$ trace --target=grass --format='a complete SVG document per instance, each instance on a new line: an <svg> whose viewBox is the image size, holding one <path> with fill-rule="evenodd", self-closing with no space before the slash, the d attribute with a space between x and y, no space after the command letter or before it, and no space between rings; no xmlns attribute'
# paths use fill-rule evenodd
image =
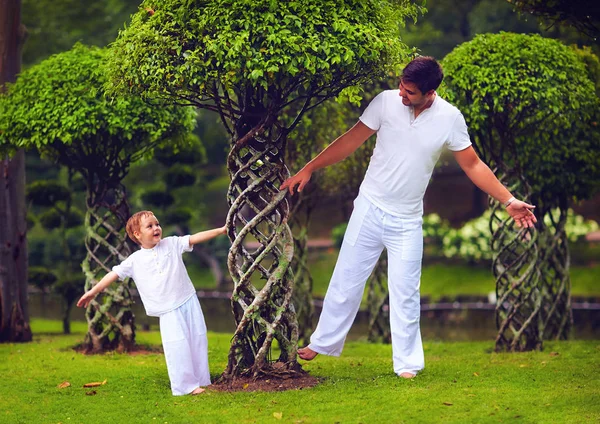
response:
<svg viewBox="0 0 600 424"><path fill-rule="evenodd" d="M494 342L460 343L425 343L427 369L414 380L401 380L391 371L391 346L354 342L348 343L341 358L320 357L304 367L323 381L315 388L284 392L258 393L234 393L212 392L196 397L173 397L170 393L164 358L159 354L132 356L117 354L87 357L76 353L69 348L82 339L85 326L74 325L74 330L83 332L67 336L59 335L60 322L34 320L31 324L36 336L31 344L0 344L0 422L13 423L105 423L187 423L191 422L240 423L335 423L407 423L486 423L508 422L527 423L586 423L600 420L600 377L597 359L600 352L600 342L594 341L547 342L545 351L513 354L489 353ZM212 375L216 378L225 367L230 335L210 333L209 338L209 355ZM156 331L137 334L139 343L160 344L160 337ZM83 389L82 384L107 379L107 384L93 389ZM64 380L73 386L63 389L56 388Z"/></svg>

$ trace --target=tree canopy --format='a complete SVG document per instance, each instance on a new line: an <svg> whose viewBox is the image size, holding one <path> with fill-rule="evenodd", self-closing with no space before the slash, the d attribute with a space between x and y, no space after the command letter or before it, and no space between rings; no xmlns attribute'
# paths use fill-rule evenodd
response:
<svg viewBox="0 0 600 424"><path fill-rule="evenodd" d="M123 87L144 96L164 96L222 112L229 118L242 113L245 90L261 90L263 104L278 110L294 100L317 101L337 94L344 88L358 85L390 70L392 64L401 63L406 48L398 38L398 26L408 17L415 17L421 9L407 0L354 2L324 1L234 1L228 0L196 1L168 0L154 7L154 2L143 1L140 12L134 15L130 25L113 44L109 66L114 88ZM232 98L230 90L237 96Z"/></svg>
<svg viewBox="0 0 600 424"><path fill-rule="evenodd" d="M144 152L155 143L162 139L187 133L193 127L193 114L192 110L173 107L156 107L148 104L138 98L130 96L107 97L104 92L105 75L103 65L107 55L103 49L77 44L69 51L55 55L22 73L14 84L8 85L6 94L0 97L0 148L7 150L13 148L32 147L70 167L89 175L96 174L107 182L123 176L122 171L112 172Z"/></svg>
<svg viewBox="0 0 600 424"><path fill-rule="evenodd" d="M587 199L597 189L600 176L600 137L597 126L600 115L600 103L585 66L574 50L554 40L535 35L501 33L480 35L454 49L443 61L448 99L460 107L469 125L470 131L480 152L498 165L502 162L522 173L532 187L536 200L545 211L563 204L569 199Z"/></svg>

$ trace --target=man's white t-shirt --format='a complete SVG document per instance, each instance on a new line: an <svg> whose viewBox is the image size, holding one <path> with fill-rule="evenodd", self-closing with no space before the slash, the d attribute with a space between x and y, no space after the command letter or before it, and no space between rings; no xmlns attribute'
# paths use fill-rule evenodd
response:
<svg viewBox="0 0 600 424"><path fill-rule="evenodd" d="M133 278L148 316L159 316L178 308L196 293L183 262L182 254L193 250L189 243L189 235L181 237L174 236L163 238L153 249L146 249L142 248L132 254L119 265L113 267L112 270L117 273L120 279Z"/></svg>
<svg viewBox="0 0 600 424"><path fill-rule="evenodd" d="M413 108L404 105L398 90L387 90L376 96L368 106L359 119L369 128L377 131L376 145L366 174L360 188L360 193L381 209L390 214L405 218L421 217L423 213L423 198L435 165L443 149L447 148L452 151L459 151L468 148L471 144L464 118L458 109L436 94L432 105L414 118Z"/></svg>

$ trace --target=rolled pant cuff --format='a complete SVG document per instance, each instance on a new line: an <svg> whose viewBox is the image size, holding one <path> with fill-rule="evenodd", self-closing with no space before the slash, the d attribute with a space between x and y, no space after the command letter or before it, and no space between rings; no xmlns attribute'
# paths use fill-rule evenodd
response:
<svg viewBox="0 0 600 424"><path fill-rule="evenodd" d="M341 355L341 351L337 352L333 351L327 351L326 349L318 347L311 343L307 347L313 351L319 354L322 354L327 356L331 356L338 357Z"/></svg>

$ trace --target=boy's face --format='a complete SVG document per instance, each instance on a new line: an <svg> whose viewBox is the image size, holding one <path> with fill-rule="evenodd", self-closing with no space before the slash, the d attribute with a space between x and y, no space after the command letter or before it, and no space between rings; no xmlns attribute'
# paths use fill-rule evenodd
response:
<svg viewBox="0 0 600 424"><path fill-rule="evenodd" d="M140 225L138 230L134 232L135 237L137 238L143 248L152 248L158 244L161 239L162 235L162 229L157 219L154 215L143 216L140 222Z"/></svg>

